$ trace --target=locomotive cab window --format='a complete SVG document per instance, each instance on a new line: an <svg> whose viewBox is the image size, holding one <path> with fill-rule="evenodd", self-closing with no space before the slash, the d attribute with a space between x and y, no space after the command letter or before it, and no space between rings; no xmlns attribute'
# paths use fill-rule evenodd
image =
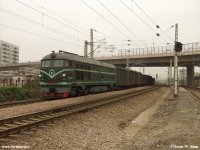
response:
<svg viewBox="0 0 200 150"><path fill-rule="evenodd" d="M63 67L64 60L54 60L54 67Z"/></svg>
<svg viewBox="0 0 200 150"><path fill-rule="evenodd" d="M50 67L51 65L51 60L45 60L43 61L42 62L42 66L40 67Z"/></svg>
<svg viewBox="0 0 200 150"><path fill-rule="evenodd" d="M72 62L73 61L69 61L68 63L69 67L73 67Z"/></svg>
<svg viewBox="0 0 200 150"><path fill-rule="evenodd" d="M68 60L64 60L63 66L66 67L71 67L71 65L70 65ZM71 62L71 61L70 60L70 62Z"/></svg>
<svg viewBox="0 0 200 150"><path fill-rule="evenodd" d="M79 69L79 64L76 64L76 69Z"/></svg>

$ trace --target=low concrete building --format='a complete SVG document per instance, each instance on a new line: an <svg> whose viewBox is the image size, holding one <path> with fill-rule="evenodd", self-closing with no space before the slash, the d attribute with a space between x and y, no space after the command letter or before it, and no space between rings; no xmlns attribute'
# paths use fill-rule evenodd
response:
<svg viewBox="0 0 200 150"><path fill-rule="evenodd" d="M11 76L7 77L3 76L0 77L0 87L18 87L31 86L31 87L35 86L39 86L39 77L38 79L34 76L17 75L16 75L15 76Z"/></svg>

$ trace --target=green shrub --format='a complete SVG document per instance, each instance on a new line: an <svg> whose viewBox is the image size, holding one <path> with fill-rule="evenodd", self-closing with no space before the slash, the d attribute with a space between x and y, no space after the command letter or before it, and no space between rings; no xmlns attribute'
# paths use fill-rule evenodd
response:
<svg viewBox="0 0 200 150"><path fill-rule="evenodd" d="M24 100L25 97L23 97L25 96L20 93L18 93L15 95L17 101L18 100Z"/></svg>
<svg viewBox="0 0 200 150"><path fill-rule="evenodd" d="M37 88L26 88L28 87L24 88L9 87L7 88L0 88L0 101L13 100L13 99L18 100L22 100L31 98L31 97L33 94L35 90L36 92L40 90Z"/></svg>
<svg viewBox="0 0 200 150"><path fill-rule="evenodd" d="M1 94L0 95L0 101L5 101L5 97Z"/></svg>

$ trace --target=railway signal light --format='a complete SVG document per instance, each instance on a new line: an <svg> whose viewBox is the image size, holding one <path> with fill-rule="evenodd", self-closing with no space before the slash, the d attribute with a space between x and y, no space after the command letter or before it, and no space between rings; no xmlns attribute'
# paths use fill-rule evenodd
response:
<svg viewBox="0 0 200 150"><path fill-rule="evenodd" d="M180 42L175 42L175 52L181 52L182 50L182 43Z"/></svg>

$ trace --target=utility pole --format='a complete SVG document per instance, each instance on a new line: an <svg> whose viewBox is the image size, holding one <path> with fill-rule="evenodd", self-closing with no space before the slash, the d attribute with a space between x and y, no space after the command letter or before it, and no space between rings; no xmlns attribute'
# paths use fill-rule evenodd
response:
<svg viewBox="0 0 200 150"><path fill-rule="evenodd" d="M92 58L93 60L94 56L94 49L93 36L93 29L90 29L90 58Z"/></svg>
<svg viewBox="0 0 200 150"><path fill-rule="evenodd" d="M178 95L178 52L174 51L174 97L177 97ZM177 41L178 43L178 24L175 24L175 45L176 43Z"/></svg>
<svg viewBox="0 0 200 150"><path fill-rule="evenodd" d="M85 40L84 45L84 57L86 57L87 59L88 55L88 44L87 40Z"/></svg>

